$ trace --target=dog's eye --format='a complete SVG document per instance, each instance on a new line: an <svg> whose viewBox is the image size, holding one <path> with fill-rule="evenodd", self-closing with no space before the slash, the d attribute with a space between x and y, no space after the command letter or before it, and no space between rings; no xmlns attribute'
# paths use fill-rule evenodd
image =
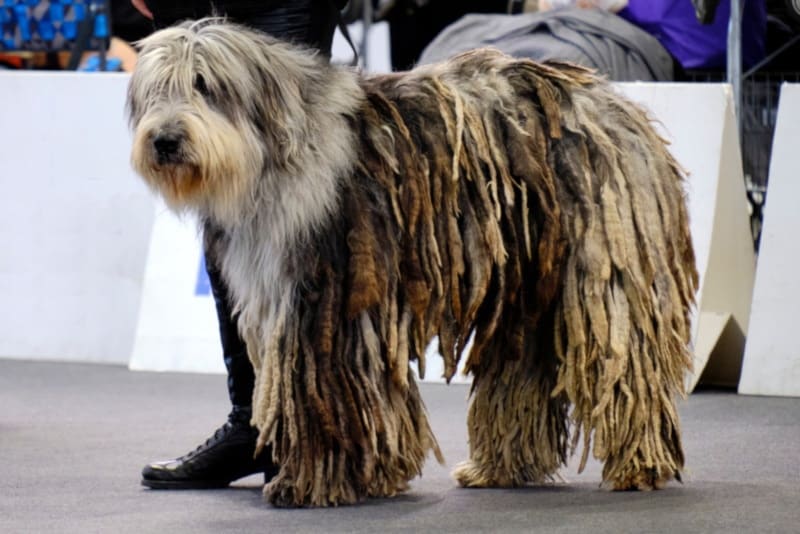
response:
<svg viewBox="0 0 800 534"><path fill-rule="evenodd" d="M202 96L205 97L209 96L209 91L203 76L198 74L195 78L194 85L195 90Z"/></svg>

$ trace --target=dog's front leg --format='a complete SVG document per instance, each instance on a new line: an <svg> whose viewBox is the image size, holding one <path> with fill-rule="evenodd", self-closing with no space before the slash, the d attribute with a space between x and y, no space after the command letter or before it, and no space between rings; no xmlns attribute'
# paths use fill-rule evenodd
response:
<svg viewBox="0 0 800 534"><path fill-rule="evenodd" d="M390 497L407 489L409 480L419 475L428 449L438 451L419 392L407 363L402 375L391 367L378 337L380 330L365 311L353 320L336 311L340 288L335 284L319 284L317 294L302 295L286 322L273 353L264 356L258 378L256 420L266 444L272 444L280 472L264 489L265 499L277 506L332 506L358 503L369 497Z"/></svg>

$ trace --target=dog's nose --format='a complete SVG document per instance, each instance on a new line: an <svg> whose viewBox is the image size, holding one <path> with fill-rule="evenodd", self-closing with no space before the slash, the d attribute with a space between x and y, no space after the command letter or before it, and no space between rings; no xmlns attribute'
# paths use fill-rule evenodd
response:
<svg viewBox="0 0 800 534"><path fill-rule="evenodd" d="M172 133L164 133L156 136L153 140L153 146L160 160L168 160L177 153L180 146L181 140L179 135Z"/></svg>

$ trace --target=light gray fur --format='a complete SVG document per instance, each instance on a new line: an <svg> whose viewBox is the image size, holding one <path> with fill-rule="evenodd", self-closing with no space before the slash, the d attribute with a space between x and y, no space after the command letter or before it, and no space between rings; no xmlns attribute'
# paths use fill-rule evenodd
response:
<svg viewBox="0 0 800 534"><path fill-rule="evenodd" d="M138 64L129 86L128 110L134 133L133 166L177 213L187 209L225 231L227 249L222 258L223 275L233 291L245 337L258 336L263 341L264 316L274 318L293 290L291 277L286 276L284 262L296 244L336 211L339 183L353 166L354 136L347 122L365 98L354 71L331 68L323 57L234 24L215 24L216 19L204 19L155 33L140 42L141 49ZM203 180L203 188L192 198L177 198L170 195L170 180L177 180L175 167L158 165L153 156L152 137L165 128L183 132L187 138L185 180ZM197 74L204 78L210 97L206 98L194 87Z"/></svg>

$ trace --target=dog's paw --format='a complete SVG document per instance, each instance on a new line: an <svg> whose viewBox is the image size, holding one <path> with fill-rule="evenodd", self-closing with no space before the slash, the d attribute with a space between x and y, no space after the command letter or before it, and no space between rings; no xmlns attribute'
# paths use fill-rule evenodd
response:
<svg viewBox="0 0 800 534"><path fill-rule="evenodd" d="M663 489L670 480L674 479L681 480L679 473L669 474L670 475L660 474L655 468L645 468L640 471L609 482L610 487L615 491L647 491Z"/></svg>
<svg viewBox="0 0 800 534"><path fill-rule="evenodd" d="M303 496L299 496L297 489L293 483L285 477L283 477L279 474L263 487L263 494L265 499L274 506L282 508L289 508L304 507L310 504L304 500Z"/></svg>
<svg viewBox="0 0 800 534"><path fill-rule="evenodd" d="M511 487L515 485L510 477L499 476L497 472L478 465L473 460L468 460L458 464L453 471L452 475L461 486L467 488Z"/></svg>
<svg viewBox="0 0 800 534"><path fill-rule="evenodd" d="M264 498L275 507L286 508L319 507L325 507L358 504L366 499L366 495L356 493L350 486L337 486L308 487L306 492L296 486L290 478L279 474L263 487Z"/></svg>

